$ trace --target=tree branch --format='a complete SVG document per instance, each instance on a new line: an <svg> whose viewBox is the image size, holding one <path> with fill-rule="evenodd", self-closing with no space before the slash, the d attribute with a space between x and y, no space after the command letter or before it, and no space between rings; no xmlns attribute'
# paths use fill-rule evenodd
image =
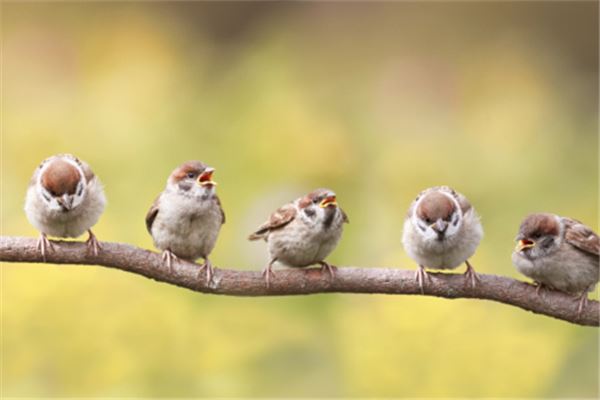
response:
<svg viewBox="0 0 600 400"><path fill-rule="evenodd" d="M96 265L115 268L195 291L205 293L238 296L264 296L324 293L368 293L421 295L420 290L415 278L415 271L392 268L363 268L343 267L338 269L334 280L330 282L329 275L316 268L279 270L273 275L270 288L267 288L260 272L217 269L211 282L207 286L204 272L198 277L199 265L181 259L174 263L172 273L164 266L160 254L125 244L103 242L99 256L92 255L83 242L53 241L54 249L47 254L47 263ZM496 301L580 325L600 326L600 305L598 301L590 300L578 316L578 302L573 296L556 291L544 290L538 296L533 285L505 277L479 274L480 281L474 289L465 284L462 274L429 273L431 280L426 282L425 295L447 298L474 298ZM37 239L32 238L0 236L0 261L39 263L43 262L40 252L36 249Z"/></svg>

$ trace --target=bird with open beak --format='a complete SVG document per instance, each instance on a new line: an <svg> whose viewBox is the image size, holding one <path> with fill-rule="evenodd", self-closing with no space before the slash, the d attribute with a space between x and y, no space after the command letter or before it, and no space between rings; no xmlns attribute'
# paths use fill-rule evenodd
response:
<svg viewBox="0 0 600 400"><path fill-rule="evenodd" d="M217 183L212 180L214 169L198 161L188 161L176 168L169 176L165 190L157 197L146 216L146 226L153 239L155 247L163 251L163 260L171 271L173 262L178 258L194 261L199 258L204 258L204 263L197 274L206 269L206 282L210 282L213 272L212 264L208 258L214 247L222 225L225 221L225 215L216 192Z"/></svg>
<svg viewBox="0 0 600 400"><path fill-rule="evenodd" d="M337 245L341 237L344 223L348 223L348 218L342 209L338 206L335 193L328 189L318 189L289 203L276 210L265 223L249 236L249 240L256 240L263 239L267 242L270 255L270 261L263 272L267 286L270 286L270 279L273 274L272 267L276 261L291 267L305 267L316 264L320 264L323 271L327 270L332 280L335 275L335 267L324 261Z"/></svg>
<svg viewBox="0 0 600 400"><path fill-rule="evenodd" d="M592 290L599 281L600 261L600 237L588 227L576 220L547 213L538 213L527 216L522 222L516 239L517 244L511 258L517 270L532 279L538 284L537 293L542 286L568 293L577 294L579 301L578 312L581 312L587 300L587 293Z"/></svg>
<svg viewBox="0 0 600 400"><path fill-rule="evenodd" d="M473 288L476 284L477 275L468 260L475 252L483 236L483 230L478 216L474 209L465 196L446 186L428 188L420 193L410 206L404 225L402 241L405 249L411 258L420 264L415 276L423 293L424 283L427 274L424 268L441 269L453 269L465 262L467 267L465 275L466 281L470 281Z"/></svg>
<svg viewBox="0 0 600 400"><path fill-rule="evenodd" d="M53 244L48 240L47 235L65 238L77 238L87 231L89 236L86 243L91 252L97 255L101 245L91 230L98 220L104 209L106 201L102 185L87 163L70 154L60 154L48 158L42 162L34 172L27 191L25 203L25 213L31 224L41 232L37 247L45 261L48 250L53 250Z"/></svg>

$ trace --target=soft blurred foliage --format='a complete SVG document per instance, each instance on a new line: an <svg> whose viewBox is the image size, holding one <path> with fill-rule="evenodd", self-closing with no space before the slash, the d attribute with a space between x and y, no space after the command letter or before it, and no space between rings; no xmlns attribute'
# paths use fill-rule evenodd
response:
<svg viewBox="0 0 600 400"><path fill-rule="evenodd" d="M479 272L519 277L509 260L519 222L527 212L548 211L578 218L597 230L598 156L598 2L414 3L11 3L3 3L2 231L7 235L38 235L23 216L22 205L29 176L40 161L53 153L72 152L90 163L105 184L109 205L94 231L101 240L126 242L153 248L142 219L172 169L186 159L200 159L215 167L219 191L228 218L211 259L217 266L258 270L267 262L266 245L244 239L274 208L316 187L333 187L351 220L340 245L328 260L339 265L415 268L399 241L406 209L421 188L447 183L468 196L482 215L486 236L472 262ZM2 265L3 389L4 396L193 396L594 397L598 396L598 332L491 302L403 296L331 295L279 298L231 298L202 295L121 272L97 267Z"/></svg>

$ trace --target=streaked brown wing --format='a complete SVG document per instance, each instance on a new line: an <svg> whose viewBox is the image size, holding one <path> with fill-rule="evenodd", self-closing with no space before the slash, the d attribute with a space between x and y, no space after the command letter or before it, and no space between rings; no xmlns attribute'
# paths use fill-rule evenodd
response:
<svg viewBox="0 0 600 400"><path fill-rule="evenodd" d="M579 249L588 253L598 256L600 255L600 237L588 227L579 221L569 218L564 218L566 230L565 231L565 238L567 242Z"/></svg>
<svg viewBox="0 0 600 400"><path fill-rule="evenodd" d="M342 214L344 224L345 223L349 223L349 219L347 215L341 207L338 209L340 210Z"/></svg>
<svg viewBox="0 0 600 400"><path fill-rule="evenodd" d="M251 234L248 239L251 240L256 240L260 239L265 238L269 231L280 228L286 225L293 220L296 215L296 207L292 204L288 204L283 206L277 210L270 216L269 220L260 226L257 231Z"/></svg>
<svg viewBox="0 0 600 400"><path fill-rule="evenodd" d="M157 216L159 211L158 202L158 201L160 197L159 195L154 201L152 205L146 215L145 220L147 230L151 235L151 231L153 223Z"/></svg>
<svg viewBox="0 0 600 400"><path fill-rule="evenodd" d="M216 196L214 196L220 211L222 217L222 221L221 224L224 224L226 221L226 217L219 197L215 195Z"/></svg>

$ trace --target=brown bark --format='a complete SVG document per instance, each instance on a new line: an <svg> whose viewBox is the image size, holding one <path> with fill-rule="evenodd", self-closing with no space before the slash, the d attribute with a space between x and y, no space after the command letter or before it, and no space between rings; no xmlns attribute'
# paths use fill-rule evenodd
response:
<svg viewBox="0 0 600 400"><path fill-rule="evenodd" d="M267 288L260 271L244 271L216 268L212 281L207 286L204 272L198 276L200 265L180 259L174 263L172 273L163 264L160 254L125 244L102 242L102 250L95 257L82 242L53 241L53 249L47 256L47 264L76 264L95 265L114 268L145 276L152 279L203 293L238 296L273 296L324 293L402 294L421 295L414 271L394 268L369 268L341 267L337 269L335 278L332 282L327 272L322 273L319 268L277 270L272 277L270 287ZM474 289L467 285L462 274L438 273L429 273L431 279L426 282L424 295L448 298L472 298L490 300L511 305L533 312L581 325L600 326L600 302L591 299L578 315L578 301L571 295L545 289L538 296L534 285L501 276L479 274L480 281ZM13 262L44 263L40 253L36 248L37 238L1 236L0 241L0 261Z"/></svg>

